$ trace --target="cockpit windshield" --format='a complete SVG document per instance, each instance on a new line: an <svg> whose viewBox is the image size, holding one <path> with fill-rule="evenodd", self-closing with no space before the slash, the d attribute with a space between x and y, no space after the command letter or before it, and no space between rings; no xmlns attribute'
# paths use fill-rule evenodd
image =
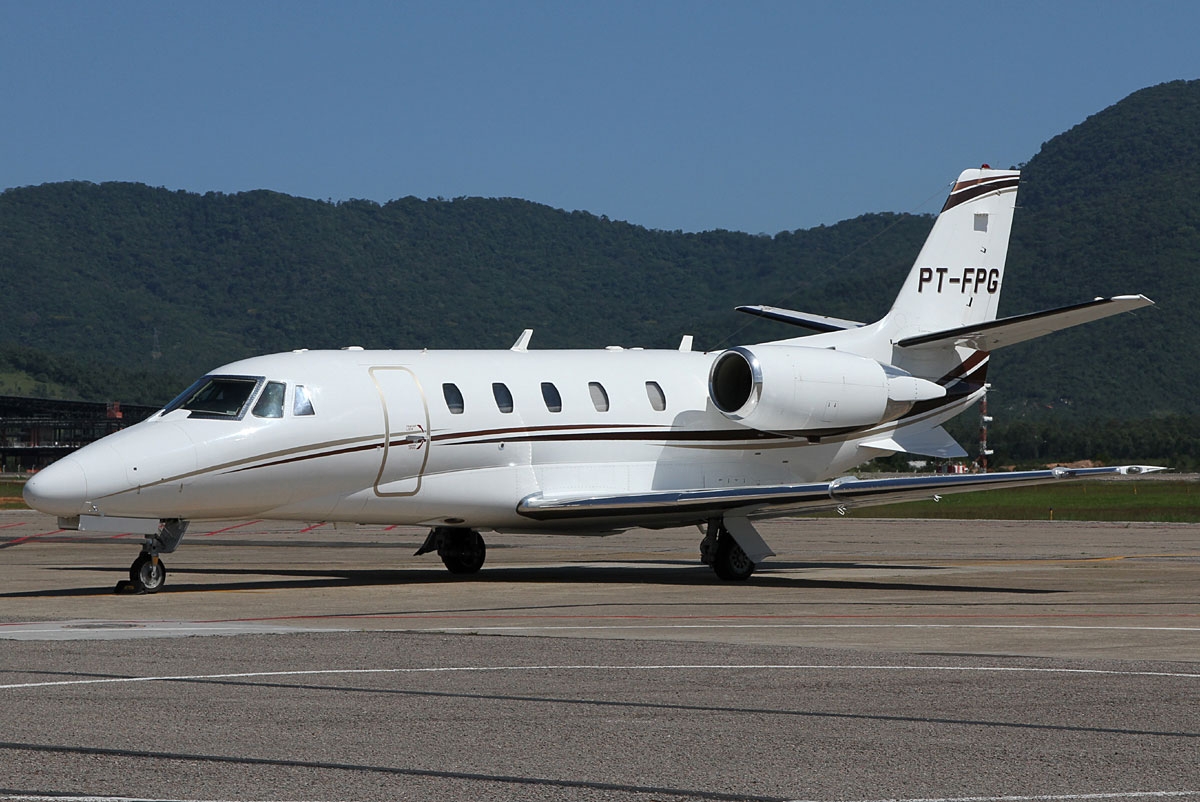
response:
<svg viewBox="0 0 1200 802"><path fill-rule="evenodd" d="M198 417L220 419L240 419L245 413L247 402L264 379L260 377L234 376L206 376L196 382L164 408L163 415L182 408L191 411L190 417Z"/></svg>

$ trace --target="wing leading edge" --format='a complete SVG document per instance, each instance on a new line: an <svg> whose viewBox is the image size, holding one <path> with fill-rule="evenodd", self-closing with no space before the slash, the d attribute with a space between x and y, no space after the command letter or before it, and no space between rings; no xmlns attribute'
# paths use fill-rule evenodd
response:
<svg viewBox="0 0 1200 802"><path fill-rule="evenodd" d="M798 512L808 513L921 499L932 499L939 495L1036 484L1053 480L1071 480L1110 475L1133 475L1166 470L1161 467L1137 465L1079 469L1059 468L1032 471L974 474L929 475L861 480L851 476L810 484L652 491L634 494L550 496L539 493L526 497L516 506L519 514L538 521L642 518L683 523L723 516L767 516Z"/></svg>

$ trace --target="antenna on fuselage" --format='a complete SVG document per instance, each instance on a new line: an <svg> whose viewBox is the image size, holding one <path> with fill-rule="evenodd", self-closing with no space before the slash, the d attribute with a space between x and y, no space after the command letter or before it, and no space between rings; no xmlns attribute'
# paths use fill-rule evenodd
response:
<svg viewBox="0 0 1200 802"><path fill-rule="evenodd" d="M525 329L521 334L510 350L518 352L524 352L528 350L528 346L534 329Z"/></svg>

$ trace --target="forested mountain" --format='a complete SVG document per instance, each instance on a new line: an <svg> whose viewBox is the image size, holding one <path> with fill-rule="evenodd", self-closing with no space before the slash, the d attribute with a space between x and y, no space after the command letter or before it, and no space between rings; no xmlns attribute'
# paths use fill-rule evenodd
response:
<svg viewBox="0 0 1200 802"><path fill-rule="evenodd" d="M235 194L174 192L131 183L70 182L12 189L0 194L0 391L159 403L208 368L248 355L302 347L508 347L524 327L536 329L531 347L676 346L682 334L693 333L700 349L796 335L798 330L732 313L736 304L764 303L869 321L886 311L933 220L927 216L870 214L831 226L761 237L725 231L688 234L655 230L515 199L479 199L318 202L261 190ZM1015 314L1112 294L1142 292L1159 302L1156 307L997 352L991 376L996 389L990 400L1001 420L1045 416L1080 419L1197 414L1191 367L1200 359L1200 338L1193 323L1200 298L1200 81L1181 81L1142 90L1049 141L1025 166L1000 312Z"/></svg>
<svg viewBox="0 0 1200 802"><path fill-rule="evenodd" d="M838 316L873 316L886 309L930 225L930 218L872 214L831 227L764 237L724 231L689 234L656 231L514 199L399 200L383 205L362 201L331 204L264 192L198 195L124 183L62 183L7 191L0 196L0 266L8 291L0 299L4 321L0 343L37 349L87 363L107 375L109 367L174 374L181 380L238 357L277 350L355 345L380 348L508 347L526 326L536 329L532 347L675 346L684 333L693 333L699 348L797 333L732 312L735 303L795 302ZM72 386L66 373L54 380Z"/></svg>
<svg viewBox="0 0 1200 802"><path fill-rule="evenodd" d="M997 391L991 400L1006 408L1026 403L1064 407L1083 417L1109 416L1138 417L1168 413L1199 414L1195 368L1200 361L1200 335L1196 324L1200 301L1200 81L1176 81L1140 91L1044 144L1024 168L1001 306L1002 315L1017 313L1115 293L1143 293L1158 302L1156 307L1060 333L996 354L993 371Z"/></svg>

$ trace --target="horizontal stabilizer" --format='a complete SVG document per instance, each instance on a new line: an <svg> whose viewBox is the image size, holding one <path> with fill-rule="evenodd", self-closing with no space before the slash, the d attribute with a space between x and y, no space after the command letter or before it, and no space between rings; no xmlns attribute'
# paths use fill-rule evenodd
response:
<svg viewBox="0 0 1200 802"><path fill-rule="evenodd" d="M967 453L942 426L919 431L898 430L888 437L862 443L863 447L949 459L966 457Z"/></svg>
<svg viewBox="0 0 1200 802"><path fill-rule="evenodd" d="M1045 311L1020 315L982 323L905 338L895 343L900 348L924 348L957 345L987 351L1032 339L1060 330L1150 305L1154 302L1142 295L1128 295L1109 298L1098 298L1092 301Z"/></svg>
<svg viewBox="0 0 1200 802"><path fill-rule="evenodd" d="M640 493L601 495L545 495L537 492L525 498L517 506L517 513L535 520L624 520L640 524L670 525L674 523L690 523L719 516L776 515L794 512L811 513L862 506L932 498L944 494L1040 484L1046 481L1079 479L1109 475L1134 475L1164 470L1154 466L1118 466L1080 469L1057 468L1031 471L970 474L922 475L869 479L846 476L831 481L797 485L752 486L651 491Z"/></svg>
<svg viewBox="0 0 1200 802"><path fill-rule="evenodd" d="M784 309L770 306L756 305L752 306L739 306L735 308L737 311L822 332L839 331L862 327L864 323Z"/></svg>

